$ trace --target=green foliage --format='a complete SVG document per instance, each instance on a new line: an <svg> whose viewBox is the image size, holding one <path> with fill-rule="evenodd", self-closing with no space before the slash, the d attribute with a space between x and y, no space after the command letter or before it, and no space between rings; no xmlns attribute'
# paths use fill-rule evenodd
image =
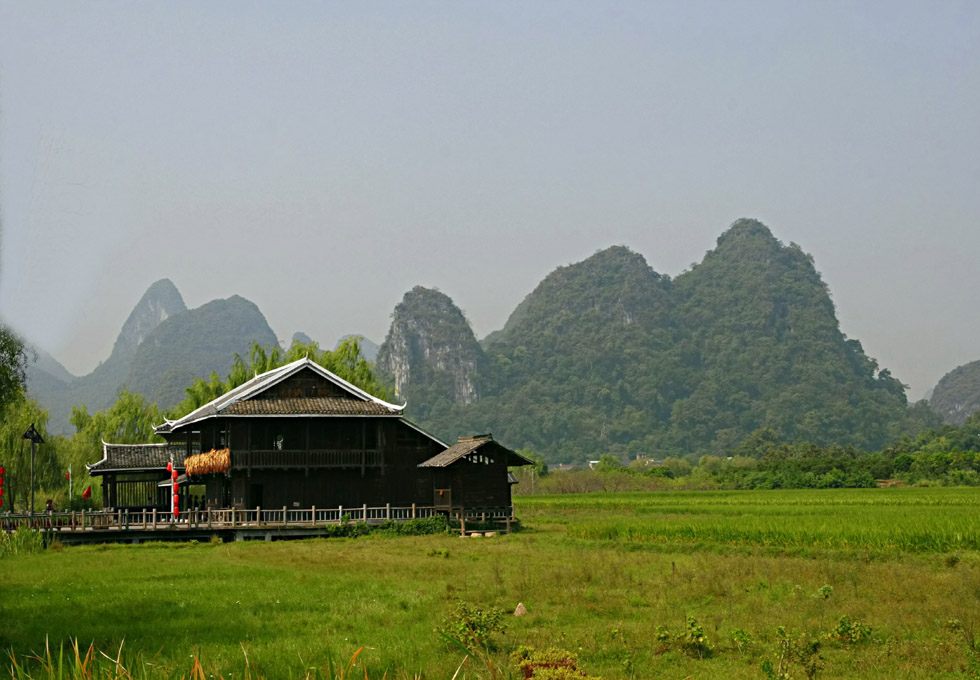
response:
<svg viewBox="0 0 980 680"><path fill-rule="evenodd" d="M17 400L23 395L26 379L26 369L29 361L32 357L24 342L12 329L0 323L0 415L4 411L7 405Z"/></svg>
<svg viewBox="0 0 980 680"><path fill-rule="evenodd" d="M865 354L859 341L846 338L840 329L829 293L810 257L797 246L780 243L762 223L741 219L722 235L701 263L672 280L653 271L641 256L620 245L601 251L586 260L551 272L514 311L503 329L485 338L483 357L473 350L472 371L464 375L480 387L477 401L454 399L453 387L465 373L446 369L436 332L430 335L424 350L407 342L386 341L386 357L401 348L400 361L410 367L411 379L404 391L412 419L447 438L474 432L493 432L498 440L537 451L550 461L583 463L603 453L624 457L740 456L758 458L772 443L801 441L876 450L901 434L937 424L927 405L907 406L904 386ZM433 306L397 309L392 329L429 324ZM444 331L452 348L470 347L472 333L461 314Z"/></svg>
<svg viewBox="0 0 980 680"><path fill-rule="evenodd" d="M691 657L704 658L711 656L713 648L703 628L696 618L689 615L686 621L686 628L684 633L680 639L680 646L683 652Z"/></svg>
<svg viewBox="0 0 980 680"><path fill-rule="evenodd" d="M525 679L544 680L603 680L596 676L591 676L578 669L578 656L563 649L553 647L541 650L526 646L521 646L510 655L513 664Z"/></svg>
<svg viewBox="0 0 980 680"><path fill-rule="evenodd" d="M791 680L794 676L791 670L798 668L808 680L812 680L823 666L823 660L819 653L820 647L820 642L801 633L794 638L781 626L776 628L776 640L773 657L762 659L761 670L768 680Z"/></svg>
<svg viewBox="0 0 980 680"><path fill-rule="evenodd" d="M753 639L750 633L741 628L733 628L729 634L729 640L732 648L743 656L745 655L753 643Z"/></svg>
<svg viewBox="0 0 980 680"><path fill-rule="evenodd" d="M959 366L942 377L934 389L928 405L947 422L952 424L961 425L965 422L967 418L980 410L980 360Z"/></svg>
<svg viewBox="0 0 980 680"><path fill-rule="evenodd" d="M867 643L871 639L872 631L871 626L856 620L852 622L848 616L842 615L839 619L837 624L825 637L829 640L834 640L846 645Z"/></svg>
<svg viewBox="0 0 980 680"><path fill-rule="evenodd" d="M455 606L446 617L443 624L444 631L453 638L463 642L467 647L486 650L495 650L497 645L494 637L505 632L506 626L503 622L505 611L495 607L484 608L458 600Z"/></svg>
<svg viewBox="0 0 980 680"><path fill-rule="evenodd" d="M617 471L623 468L622 462L615 456L611 454L603 454L595 466L596 473L608 473Z"/></svg>
<svg viewBox="0 0 980 680"><path fill-rule="evenodd" d="M44 537L39 530L22 527L11 532L0 532L0 559L37 552L44 550Z"/></svg>
<svg viewBox="0 0 980 680"><path fill-rule="evenodd" d="M378 525L376 530L381 533L389 535L414 536L429 535L444 533L449 529L448 521L445 515L436 515L429 517L412 519L400 522L388 521Z"/></svg>
<svg viewBox="0 0 980 680"><path fill-rule="evenodd" d="M35 445L35 509L44 508L44 498L39 497L41 490L59 487L63 481L56 443L47 430L48 413L33 400L22 393L8 404L0 422L0 465L5 466L5 491L3 512L29 510L31 458L31 443L22 437L32 423L46 443Z"/></svg>

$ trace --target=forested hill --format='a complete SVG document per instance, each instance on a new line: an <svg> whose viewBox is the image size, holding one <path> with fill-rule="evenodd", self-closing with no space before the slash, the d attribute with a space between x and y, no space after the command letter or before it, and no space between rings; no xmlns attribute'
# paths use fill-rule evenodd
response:
<svg viewBox="0 0 980 680"><path fill-rule="evenodd" d="M389 331L378 351L376 367L379 376L402 393L414 395L418 405L414 412L416 418L427 420L445 413L454 405L466 405L477 400L481 392L480 379L486 372L486 358L462 312L447 295L437 290L417 286L408 292L394 310Z"/></svg>
<svg viewBox="0 0 980 680"><path fill-rule="evenodd" d="M162 322L140 344L133 358L124 385L128 390L142 394L162 408L167 408L180 402L185 397L185 389L197 378L206 378L212 371L224 376L231 367L235 354L245 355L254 341L265 348L277 345L278 340L258 307L253 303L239 296L216 300Z"/></svg>
<svg viewBox="0 0 980 680"><path fill-rule="evenodd" d="M980 410L980 360L959 366L942 377L932 392L930 399L930 405L946 422L956 425L963 425L969 416Z"/></svg>
<svg viewBox="0 0 980 680"><path fill-rule="evenodd" d="M560 268L548 275L515 310L502 330L490 334L483 343L485 358L472 382L478 386L478 399L433 410L425 355L395 356L412 376L399 387L408 402L408 414L444 438L486 431L513 447L531 447L553 460L583 460L606 452L660 456L690 453L725 453L758 428L772 428L781 439L876 448L916 425L910 422L903 386L840 331L832 300L810 257L795 245L783 245L761 222L741 219L724 232L702 262L673 280L652 270L642 256L622 246L608 248L579 263ZM470 331L456 323L452 334L457 338ZM412 323L398 314L400 325Z"/></svg>

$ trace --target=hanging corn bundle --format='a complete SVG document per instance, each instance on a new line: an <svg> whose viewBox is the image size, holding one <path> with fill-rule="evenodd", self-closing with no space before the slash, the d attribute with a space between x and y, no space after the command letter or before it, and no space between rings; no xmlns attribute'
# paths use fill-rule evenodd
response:
<svg viewBox="0 0 980 680"><path fill-rule="evenodd" d="M187 476L193 476L228 472L231 466L230 449L225 448L218 450L213 449L204 453L192 455L185 459L185 468Z"/></svg>

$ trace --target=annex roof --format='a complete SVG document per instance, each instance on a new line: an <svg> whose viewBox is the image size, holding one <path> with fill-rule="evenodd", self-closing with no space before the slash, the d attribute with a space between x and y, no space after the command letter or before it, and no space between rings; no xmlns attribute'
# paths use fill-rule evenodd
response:
<svg viewBox="0 0 980 680"><path fill-rule="evenodd" d="M103 442L103 458L95 463L86 466L90 473L100 473L115 471L123 471L132 472L156 470L165 470L168 462L172 460L178 467L182 467L186 454L186 449L184 445L156 444L114 444Z"/></svg>
<svg viewBox="0 0 980 680"><path fill-rule="evenodd" d="M171 432L184 426L219 415L243 416L248 415L356 415L401 416L405 407L386 402L353 385L308 358L303 358L254 377L249 381L176 420L169 420L154 429L159 433ZM316 397L284 399L254 399L260 394L304 369L313 371L348 394L351 398L331 397Z"/></svg>
<svg viewBox="0 0 980 680"><path fill-rule="evenodd" d="M470 437L460 437L458 441L444 451L418 465L418 467L447 467L480 449L486 446L485 453L496 453L504 455L508 466L518 466L532 464L530 460L494 441L490 434Z"/></svg>

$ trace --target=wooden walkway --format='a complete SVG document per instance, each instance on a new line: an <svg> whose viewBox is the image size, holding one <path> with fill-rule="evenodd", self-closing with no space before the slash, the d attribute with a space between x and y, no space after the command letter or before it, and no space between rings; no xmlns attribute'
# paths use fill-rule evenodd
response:
<svg viewBox="0 0 980 680"><path fill-rule="evenodd" d="M508 533L516 520L513 506L507 507L471 509L413 505L409 506L367 506L299 509L286 507L274 509L265 508L193 510L182 511L178 518L156 510L116 510L11 514L0 515L0 529L9 532L26 526L50 532L65 543L100 542L141 542L149 540L206 540L216 535L226 540L273 540L277 538L301 538L327 535L329 527L361 522L373 527L390 521L399 522L444 515L459 524L461 535L472 535L475 522L481 527L491 524Z"/></svg>

